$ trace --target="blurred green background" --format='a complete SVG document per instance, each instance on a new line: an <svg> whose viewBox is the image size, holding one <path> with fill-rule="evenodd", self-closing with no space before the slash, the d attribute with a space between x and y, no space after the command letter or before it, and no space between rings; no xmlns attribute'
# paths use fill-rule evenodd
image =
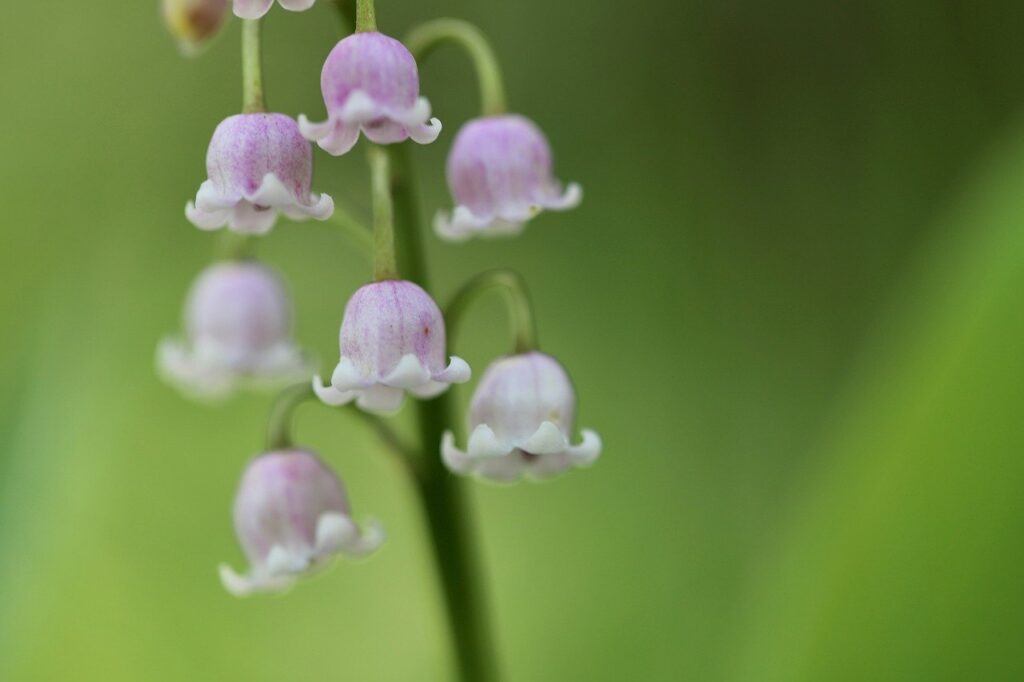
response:
<svg viewBox="0 0 1024 682"><path fill-rule="evenodd" d="M398 36L420 20L451 14L480 24L503 59L512 105L541 123L556 149L558 175L587 189L581 209L539 218L520 239L452 246L427 238L439 299L481 268L510 265L524 272L534 290L543 342L573 373L581 398L580 425L600 431L606 450L597 467L541 485L474 488L502 661L509 680L995 680L1024 678L1024 583L1019 576L1024 553L1024 117L1024 6L1016 0L778 0L659 0L645 3L455 0L430 3L378 0L380 27ZM339 566L281 598L233 600L220 588L214 568L223 560L242 566L228 512L241 466L260 447L269 398L251 395L212 410L186 402L153 376L157 339L177 329L185 288L212 255L217 240L187 224L181 211L204 177L204 154L213 126L240 106L237 20L200 60L182 60L158 19L157 2L64 2L10 2L0 22L0 185L4 208L0 226L0 680L446 680L453 669L420 519L411 497L361 423L311 405L300 414L299 436L344 473L357 511L383 519L391 540L373 560ZM297 301L297 335L330 365L345 299L371 274L335 227L281 224L259 247L261 256L285 272ZM318 71L339 30L328 2L304 14L272 11L266 26L267 89L271 109L322 118ZM462 54L444 49L422 69L423 89L447 128L436 145L414 149L427 215L448 204L442 168L453 133L476 110L475 80ZM368 207L363 153L335 159L318 152L315 186L365 214ZM499 305L482 306L456 350L479 369L507 347Z"/></svg>

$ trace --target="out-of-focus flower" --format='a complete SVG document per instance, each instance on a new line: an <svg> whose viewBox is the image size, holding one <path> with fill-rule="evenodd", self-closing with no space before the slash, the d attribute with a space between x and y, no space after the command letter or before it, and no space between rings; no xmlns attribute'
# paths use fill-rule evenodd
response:
<svg viewBox="0 0 1024 682"><path fill-rule="evenodd" d="M375 412L394 412L402 406L405 390L420 398L433 397L445 391L451 383L462 383L469 380L471 372L465 360L452 356L446 367L446 332L444 319L437 305L423 289L410 281L386 280L364 286L353 295L347 304L340 330L340 360L332 375L330 385L326 387L318 374L312 384L321 401L331 405L340 405L355 400L362 409Z"/></svg>
<svg viewBox="0 0 1024 682"><path fill-rule="evenodd" d="M502 115L475 119L464 125L457 135L447 161L447 180L457 206L451 215L441 212L435 218L435 229L440 236L452 240L463 240L475 235L517 234L522 231L525 222L545 209L564 210L578 206L582 197L582 188L573 182L564 190L552 174L552 156L548 142L538 127L525 117L518 115Z"/></svg>
<svg viewBox="0 0 1024 682"><path fill-rule="evenodd" d="M312 372L310 362L295 345L291 337L292 310L290 300L279 278L268 268L253 262L223 262L212 265L202 272L192 287L185 308L185 338L167 338L159 345L157 358L159 369L167 380L189 394L202 398L223 398L240 385L273 388L309 378Z"/></svg>
<svg viewBox="0 0 1024 682"><path fill-rule="evenodd" d="M299 126L305 136L333 155L345 154L354 146L361 130L371 141L381 144L397 143L409 138L420 144L432 143L440 133L441 122L432 117L429 102L419 95L419 75L414 57L401 42L377 32L360 32L349 36L339 42L329 54L322 70L321 83L328 119L322 123L312 123L303 115L299 116Z"/></svg>
<svg viewBox="0 0 1024 682"><path fill-rule="evenodd" d="M218 32L227 16L229 0L162 0L162 11L165 23L172 34L178 41L183 52L187 55L193 55L200 51Z"/></svg>
<svg viewBox="0 0 1024 682"><path fill-rule="evenodd" d="M287 589L300 577L323 566L335 554L362 556L376 549L384 538L378 524L371 523L361 532L352 519L343 483L316 455L304 450L290 449L260 455L249 464L242 478L234 503L234 525L240 543L250 563L250 572L242 577L227 565L220 565L220 575L225 588L235 596L245 596L254 592L272 592Z"/></svg>
<svg viewBox="0 0 1024 682"><path fill-rule="evenodd" d="M537 351L498 359L489 366L475 391L470 407L469 424L472 431L465 453L455 447L453 433L445 432L442 444L442 456L450 470L459 474L472 474L484 479L505 482L513 481L524 475L539 478L549 477L575 466L588 466L600 455L601 440L594 431L582 430L582 443L574 446L570 442L574 428L576 405L575 392L570 379L560 364L549 356Z"/></svg>
<svg viewBox="0 0 1024 682"><path fill-rule="evenodd" d="M251 113L231 116L220 123L214 133L207 152L208 179L201 185L194 203L189 202L186 208L187 218L200 229L211 230L227 226L238 233L263 234L272 228L280 212L295 220L310 218L324 220L330 217L334 209L333 199L325 194L312 194L310 190L313 167L312 149L308 141L303 138L294 119L282 114L270 113Z"/></svg>
<svg viewBox="0 0 1024 682"><path fill-rule="evenodd" d="M275 0L233 0L233 7L235 15L244 19L257 19L265 15L271 8ZM294 11L303 11L309 9L315 4L315 0L277 0L281 7L287 10Z"/></svg>

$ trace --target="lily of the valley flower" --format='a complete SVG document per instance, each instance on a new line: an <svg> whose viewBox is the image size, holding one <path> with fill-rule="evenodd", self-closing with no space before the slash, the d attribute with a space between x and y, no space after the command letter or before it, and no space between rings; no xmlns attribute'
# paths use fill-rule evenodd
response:
<svg viewBox="0 0 1024 682"><path fill-rule="evenodd" d="M257 19L265 15L271 8L275 0L233 0L233 5L234 13L239 17L245 19ZM298 12L308 10L315 4L315 0L277 0L281 7L287 10Z"/></svg>
<svg viewBox="0 0 1024 682"><path fill-rule="evenodd" d="M540 478L552 476L575 466L588 466L600 455L601 440L594 431L582 430L582 443L572 445L576 406L575 392L570 379L560 364L549 356L537 351L498 359L488 367L472 398L469 417L471 433L466 451L455 448L453 433L447 432L443 435L442 454L447 467L455 473L475 475L481 478L503 482L513 481L524 475Z"/></svg>
<svg viewBox="0 0 1024 682"><path fill-rule="evenodd" d="M400 41L377 32L360 32L349 36L339 42L328 56L322 70L321 83L328 119L321 123L312 123L303 115L299 116L299 126L305 136L333 155L345 154L354 146L361 130L371 141L381 144L397 143L409 138L420 144L432 143L440 133L441 122L432 117L429 102L419 95L419 75L414 57Z"/></svg>
<svg viewBox="0 0 1024 682"><path fill-rule="evenodd" d="M220 575L225 588L235 596L244 596L256 592L272 592L287 589L300 577L323 566L336 554L362 556L376 549L384 538L379 526L372 522L362 532L352 519L343 483L317 456L308 451L292 449L261 454L251 462L243 475L234 504L234 525L240 543L250 563L250 572L244 576L221 564Z"/></svg>
<svg viewBox="0 0 1024 682"><path fill-rule="evenodd" d="M192 55L200 51L203 46L217 34L227 15L229 0L162 0L162 10L165 22L170 31L178 41L185 55Z"/></svg>
<svg viewBox="0 0 1024 682"><path fill-rule="evenodd" d="M186 208L187 218L200 229L213 230L226 226L240 233L260 234L270 231L280 212L295 220L310 218L326 220L334 211L333 199L328 195L310 193L313 164L312 147L302 136L294 119L282 114L270 113L252 113L231 116L220 123L214 132L207 154L208 179L202 184L193 203L189 202Z"/></svg>
<svg viewBox="0 0 1024 682"><path fill-rule="evenodd" d="M447 161L448 184L457 205L451 215L439 213L435 219L435 229L439 236L451 240L463 240L476 235L507 235L521 232L526 222L543 210L566 210L577 206L582 198L582 188L573 182L564 190L552 173L552 156L548 142L538 127L525 117L518 115L502 115L475 119L464 125L457 135Z"/></svg>
<svg viewBox="0 0 1024 682"><path fill-rule="evenodd" d="M435 302L422 288L411 282L399 280L387 280L365 285L353 295L347 304L340 330L340 360L331 377L330 385L325 386L319 375L313 381L314 390L323 402L332 405L341 405L355 400L358 406L367 411L388 413L400 409L406 391L420 398L433 397L445 391L451 383L462 383L469 380L471 372L467 362L454 356L446 363L446 331L443 316Z"/></svg>
<svg viewBox="0 0 1024 682"><path fill-rule="evenodd" d="M309 361L296 346L291 337L292 310L289 298L280 280L272 270L253 262L226 262L212 265L201 273L191 290L185 308L185 338L168 338L158 348L158 366L165 378L187 393L198 397L215 398L226 396L240 384L271 388L307 379L312 372Z"/></svg>

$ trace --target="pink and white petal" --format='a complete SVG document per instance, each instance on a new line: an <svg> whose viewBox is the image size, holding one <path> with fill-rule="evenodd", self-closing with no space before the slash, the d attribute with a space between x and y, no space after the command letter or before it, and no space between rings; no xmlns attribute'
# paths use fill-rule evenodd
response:
<svg viewBox="0 0 1024 682"><path fill-rule="evenodd" d="M486 459L476 461L475 476L497 483L513 483L521 478L525 468L524 459L517 453L513 453L506 456Z"/></svg>
<svg viewBox="0 0 1024 682"><path fill-rule="evenodd" d="M228 223L229 219L233 212L233 208L221 209L209 212L198 209L191 201L186 204L185 212L186 218L196 227L202 230L209 231L221 229Z"/></svg>
<svg viewBox="0 0 1024 682"><path fill-rule="evenodd" d="M441 449L442 459L449 470L456 474L465 475L472 473L473 467L473 463L470 457L464 452L460 450L455 446L454 435L451 431L445 431L442 437Z"/></svg>
<svg viewBox="0 0 1024 682"><path fill-rule="evenodd" d="M431 380L424 384L407 389L409 393L418 398L423 399L429 399L440 395L450 388L450 384Z"/></svg>
<svg viewBox="0 0 1024 682"><path fill-rule="evenodd" d="M342 357L333 372L331 379L331 385L339 391L346 392L358 390L365 388L375 383L374 378L367 377L358 370L349 358Z"/></svg>
<svg viewBox="0 0 1024 682"><path fill-rule="evenodd" d="M368 520L361 531L349 517L336 513L330 512L322 515L318 521L316 532L316 552L319 559L333 554L342 553L353 557L364 556L376 550L383 543L384 537L383 529L377 520Z"/></svg>
<svg viewBox="0 0 1024 682"><path fill-rule="evenodd" d="M258 208L248 201L242 200L234 208L228 220L229 228L240 233L258 235L268 233L276 222L279 213L273 208Z"/></svg>
<svg viewBox="0 0 1024 682"><path fill-rule="evenodd" d="M566 451L575 466L588 466L594 463L601 453L602 447L602 442L598 434L591 430L583 429L582 434L583 441L579 444L570 446Z"/></svg>
<svg viewBox="0 0 1024 682"><path fill-rule="evenodd" d="M340 156L350 151L355 145L358 140L360 128L358 124L348 124L339 120L334 123L330 132L325 136L317 139L317 144L325 151L335 156Z"/></svg>
<svg viewBox="0 0 1024 682"><path fill-rule="evenodd" d="M438 137L442 129L442 125L439 119L435 118L431 118L429 123L407 126L407 131L410 138L415 142L419 144L429 144L435 141Z"/></svg>
<svg viewBox="0 0 1024 682"><path fill-rule="evenodd" d="M320 123L312 123L304 113L298 116L297 122L300 132L307 140L314 141L318 141L330 135L334 129L335 125L335 121L330 117L326 120Z"/></svg>
<svg viewBox="0 0 1024 682"><path fill-rule="evenodd" d="M394 144L405 140L410 136L405 126L389 119L379 119L371 122L362 124L362 132L369 140L377 144Z"/></svg>
<svg viewBox="0 0 1024 682"><path fill-rule="evenodd" d="M245 597L258 592L280 592L289 588L294 582L294 578L289 576L273 576L252 574L245 576L241 575L225 564L221 564L218 569L222 584L229 593L236 597Z"/></svg>
<svg viewBox="0 0 1024 682"><path fill-rule="evenodd" d="M565 472L572 467L573 463L569 455L564 452L553 454L545 455L529 460L525 464L525 470L532 477L536 479L544 479L553 477Z"/></svg>
<svg viewBox="0 0 1024 682"><path fill-rule="evenodd" d="M375 384L364 389L357 391L357 405L365 411L383 414L393 414L400 410L404 401L405 394L402 389L379 384Z"/></svg>
<svg viewBox="0 0 1024 682"><path fill-rule="evenodd" d="M296 204L298 198L292 193L274 173L267 173L263 178L259 187L256 192L246 195L245 199L256 206L275 208Z"/></svg>
<svg viewBox="0 0 1024 682"><path fill-rule="evenodd" d="M490 427L485 424L479 424L474 429L469 438L467 446L468 456L475 460L502 457L508 455L515 450L515 446L501 441Z"/></svg>
<svg viewBox="0 0 1024 682"><path fill-rule="evenodd" d="M365 91L357 89L349 93L341 110L334 115L337 119L345 123L353 123L362 124L383 117L387 117L387 112L369 95Z"/></svg>
<svg viewBox="0 0 1024 682"><path fill-rule="evenodd" d="M549 195L541 199L539 202L545 209L554 210L568 210L576 207L581 203L583 196L582 186L577 183L570 183L564 192L559 192L557 188L553 188Z"/></svg>
<svg viewBox="0 0 1024 682"><path fill-rule="evenodd" d="M325 386L319 374L313 377L312 385L315 393L322 402L330 406L341 406L349 403L357 397L356 391L340 391L332 386Z"/></svg>
<svg viewBox="0 0 1024 682"><path fill-rule="evenodd" d="M411 352L402 356L397 365L388 375L380 380L383 385L404 389L410 389L414 387L423 385L431 381L431 376L429 372L416 355Z"/></svg>
<svg viewBox="0 0 1024 682"><path fill-rule="evenodd" d="M206 180L200 186L195 199L195 204L199 209L209 212L234 207L243 197L238 193L222 194L210 180Z"/></svg>
<svg viewBox="0 0 1024 682"><path fill-rule="evenodd" d="M179 339L165 339L158 347L156 360L159 373L163 379L191 397L208 401L222 400L231 394L236 385L236 377L228 370L216 364L205 362L195 354L192 348Z"/></svg>
<svg viewBox="0 0 1024 682"><path fill-rule="evenodd" d="M280 5L285 9L290 11L297 12L308 10L315 4L315 0L278 0Z"/></svg>
<svg viewBox="0 0 1024 682"><path fill-rule="evenodd" d="M451 356L448 367L444 370L436 374L431 378L435 381L451 384L460 384L469 381L472 375L471 369L467 362L458 356Z"/></svg>
<svg viewBox="0 0 1024 682"><path fill-rule="evenodd" d="M408 128L427 125L428 119L432 125L436 122L439 132L441 124L436 118L431 119L431 107L427 98L421 96L417 98L415 104L411 107L407 109L388 109L384 112L387 117Z"/></svg>
<svg viewBox="0 0 1024 682"><path fill-rule="evenodd" d="M310 194L308 203L296 203L280 207L281 212L292 220L299 221L311 218L322 221L330 218L334 211L334 204L333 199L330 195L324 194Z"/></svg>
<svg viewBox="0 0 1024 682"><path fill-rule="evenodd" d="M258 19L265 15L270 9L274 0L233 0L233 6L234 14L243 19Z"/></svg>
<svg viewBox="0 0 1024 682"><path fill-rule="evenodd" d="M468 207L460 205L456 207L450 217L447 213L440 211L436 214L434 221L434 228L437 235L442 238L451 241L464 241L470 238L476 232L482 231L489 227L495 219L494 215L477 216Z"/></svg>
<svg viewBox="0 0 1024 682"><path fill-rule="evenodd" d="M551 421L544 421L532 435L523 443L519 444L519 448L528 453L539 455L551 455L563 452L569 447L568 440L563 432Z"/></svg>
<svg viewBox="0 0 1024 682"><path fill-rule="evenodd" d="M274 545L267 556L265 561L266 571L268 575L273 577L297 575L304 573L310 568L311 558L308 554L289 550L280 545Z"/></svg>

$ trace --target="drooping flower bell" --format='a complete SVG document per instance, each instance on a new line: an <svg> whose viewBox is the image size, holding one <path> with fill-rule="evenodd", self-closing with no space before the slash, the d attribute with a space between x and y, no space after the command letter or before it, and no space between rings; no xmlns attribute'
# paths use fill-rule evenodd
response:
<svg viewBox="0 0 1024 682"><path fill-rule="evenodd" d="M354 146L361 130L368 139L379 144L397 143L409 138L420 144L432 143L442 130L440 121L432 117L428 100L419 96L419 75L414 57L401 42L378 32L353 33L339 42L328 56L321 73L321 83L328 119L321 123L312 123L302 114L298 120L302 133L332 155L343 155Z"/></svg>
<svg viewBox="0 0 1024 682"><path fill-rule="evenodd" d="M227 16L229 0L162 0L162 11L165 23L172 34L177 39L182 50L187 55L194 55L204 47L218 32Z"/></svg>
<svg viewBox="0 0 1024 682"><path fill-rule="evenodd" d="M524 475L536 478L550 477L575 466L588 466L600 455L601 439L591 430L582 430L582 443L572 445L576 406L575 392L570 379L560 364L550 356L536 351L498 359L489 366L475 391L470 407L469 422L471 432L466 452L455 447L453 433L445 432L442 443L442 456L449 469L455 473L476 475L480 478L503 482L514 481Z"/></svg>
<svg viewBox="0 0 1024 682"><path fill-rule="evenodd" d="M265 15L271 8L275 0L233 0L233 6L235 15L244 19L257 19ZM315 4L315 0L277 0L281 7L287 10L298 12L308 10Z"/></svg>
<svg viewBox="0 0 1024 682"><path fill-rule="evenodd" d="M534 123L521 115L500 115L475 119L465 124L457 135L447 161L447 177L450 190L457 205L451 215L441 212L435 218L435 229L439 236L451 240L463 240L476 235L507 235L521 232L526 222L543 210L566 210L577 206L582 198L582 188L573 182L565 190L552 174L552 155L546 138Z"/></svg>
<svg viewBox="0 0 1024 682"><path fill-rule="evenodd" d="M272 592L286 590L300 577L322 567L335 555L363 556L376 549L384 539L381 527L372 521L362 532L352 519L344 486L338 477L314 454L305 450L289 449L262 454L251 461L243 475L234 504L234 525L241 546L250 564L249 575L240 575L226 565L220 565L220 574L224 587L235 596L244 596L257 592Z"/></svg>
<svg viewBox="0 0 1024 682"><path fill-rule="evenodd" d="M185 306L185 338L167 338L159 345L157 358L158 366L165 378L185 392L200 398L217 398L226 396L240 385L262 388L273 388L309 378L312 373L311 363L296 346L291 337L292 310L290 301L281 281L269 268L253 262L223 262L212 265L202 272L193 285Z"/></svg>
<svg viewBox="0 0 1024 682"><path fill-rule="evenodd" d="M386 413L394 412L402 406L405 390L419 398L433 397L445 391L450 384L468 382L471 372L468 363L454 356L446 363L446 330L442 313L429 295L415 283L399 280L386 280L369 284L358 290L347 303L340 331L340 360L331 377L330 385L325 386L318 374L313 381L314 390L324 403L341 406L354 400L363 410Z"/></svg>
<svg viewBox="0 0 1024 682"><path fill-rule="evenodd" d="M185 216L200 229L213 230L226 226L237 232L259 234L270 231L280 212L295 220L310 218L325 220L332 215L334 208L333 200L328 194L311 194L313 159L311 146L300 133L295 120L282 114L270 113L251 113L231 116L218 124L208 148L207 159L208 178L200 187L194 203L188 202Z"/></svg>

